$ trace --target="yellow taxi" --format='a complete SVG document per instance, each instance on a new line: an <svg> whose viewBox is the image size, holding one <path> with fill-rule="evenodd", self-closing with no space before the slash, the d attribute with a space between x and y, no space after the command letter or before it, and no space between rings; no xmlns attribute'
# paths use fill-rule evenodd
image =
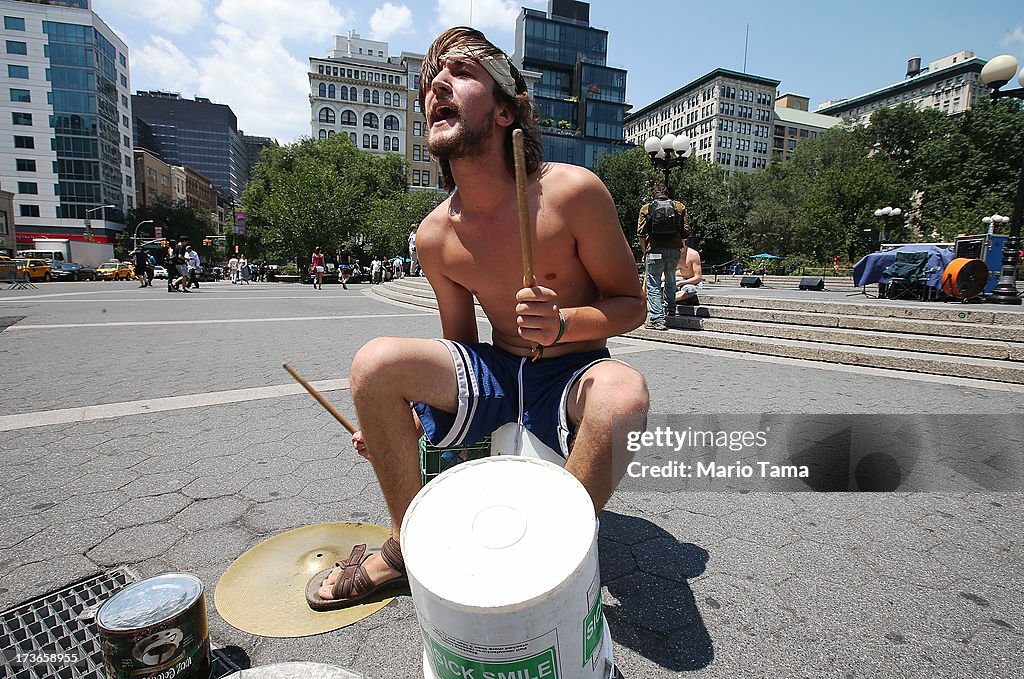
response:
<svg viewBox="0 0 1024 679"><path fill-rule="evenodd" d="M28 282L34 280L51 281L51 268L49 264L46 260L38 259L28 259L20 258L14 260L17 267L17 275L18 279Z"/></svg>
<svg viewBox="0 0 1024 679"><path fill-rule="evenodd" d="M96 268L96 276L98 280L128 280L132 277L130 268L125 268L124 263L116 261L109 261L102 264Z"/></svg>
<svg viewBox="0 0 1024 679"><path fill-rule="evenodd" d="M124 280L133 280L136 278L135 273L135 268L133 263L128 261L122 261L119 265L119 271Z"/></svg>

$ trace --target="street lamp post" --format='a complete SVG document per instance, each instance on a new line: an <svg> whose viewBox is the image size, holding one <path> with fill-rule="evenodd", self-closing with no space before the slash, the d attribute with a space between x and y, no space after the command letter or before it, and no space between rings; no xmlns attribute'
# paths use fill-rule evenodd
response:
<svg viewBox="0 0 1024 679"><path fill-rule="evenodd" d="M92 241L93 239L90 221L88 217L89 214L98 210L103 210L107 208L115 208L115 205L105 205L85 210L86 217L84 221L85 230L84 235L85 241ZM101 212L101 219L103 215Z"/></svg>
<svg viewBox="0 0 1024 679"><path fill-rule="evenodd" d="M879 235L879 251L886 237L888 231L891 235L890 220L897 218L904 212L899 208L894 208L890 206L886 206L875 210L873 214L876 217L882 218L884 222L883 228Z"/></svg>
<svg viewBox="0 0 1024 679"><path fill-rule="evenodd" d="M1024 212L1024 150L1017 147L1016 151L1020 156L1020 166L1017 190L1009 234L1004 244L1000 275L997 285L987 299L995 303L1020 305L1022 301L1016 286L1016 279L1020 256L1020 234ZM1017 77L1021 87L1008 90L1000 89L1009 82L1017 72L1018 62L1012 55L1000 55L989 61L981 70L981 81L990 88L990 97L993 102L1006 97L1024 99L1024 71Z"/></svg>
<svg viewBox="0 0 1024 679"><path fill-rule="evenodd" d="M986 225L988 234L993 234L996 226L1005 224L1011 221L1009 217L997 214L992 214L994 215L983 217L982 222Z"/></svg>
<svg viewBox="0 0 1024 679"><path fill-rule="evenodd" d="M138 248L138 234L139 228L144 224L150 223L154 223L154 220L145 220L138 223L135 229L133 240L134 249L137 250Z"/></svg>
<svg viewBox="0 0 1024 679"><path fill-rule="evenodd" d="M644 144L644 148L654 166L662 171L664 175L664 182L667 188L669 181L669 176L672 169L681 166L686 158L692 154L693 149L690 138L684 133L679 135L667 134L661 138L652 137L647 139Z"/></svg>

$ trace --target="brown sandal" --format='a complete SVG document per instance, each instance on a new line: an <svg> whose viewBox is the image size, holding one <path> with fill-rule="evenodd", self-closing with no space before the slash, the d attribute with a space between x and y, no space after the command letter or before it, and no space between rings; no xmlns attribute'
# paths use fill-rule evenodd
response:
<svg viewBox="0 0 1024 679"><path fill-rule="evenodd" d="M399 543L392 536L381 546L380 553L386 564L402 575L377 583L373 583L362 565L367 557L365 543L354 546L348 558L335 564L343 570L331 589L332 599L325 599L319 596L318 591L334 568L326 569L316 574L308 583L306 589L306 601L312 610L327 611L350 606L381 592L394 590L407 585L409 580L405 574L405 566Z"/></svg>

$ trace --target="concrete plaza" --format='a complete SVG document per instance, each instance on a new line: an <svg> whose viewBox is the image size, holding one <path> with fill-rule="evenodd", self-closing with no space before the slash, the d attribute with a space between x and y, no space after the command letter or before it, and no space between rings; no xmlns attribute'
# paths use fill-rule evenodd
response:
<svg viewBox="0 0 1024 679"><path fill-rule="evenodd" d="M350 418L355 418L346 381L352 356L364 342L379 335L438 336L437 313L382 300L362 286L324 288L282 284L206 284L194 294L169 294L158 284L143 290L130 283L50 283L28 291L0 291L0 353L3 357L5 406L0 413L0 487L4 499L0 525L0 610L122 564L144 577L176 570L196 573L206 584L213 642L240 648L254 666L296 659L333 663L370 677L420 677L420 643L412 600L406 595L359 624L320 636L292 639L261 638L233 629L218 616L212 594L221 574L242 552L277 533L311 523L348 520L387 524L387 515L369 463L353 454L345 431L280 368L288 360ZM670 482L623 486L602 516L600 547L604 602L618 661L626 677L1021 677L1024 624L1024 508L1018 474L997 490L964 480L939 493L684 492ZM976 414L1021 419L1024 387L996 382L922 375L679 346L631 338L611 340L612 353L646 375L654 414L941 415L969 422ZM975 451L981 460L991 442L980 436Z"/></svg>

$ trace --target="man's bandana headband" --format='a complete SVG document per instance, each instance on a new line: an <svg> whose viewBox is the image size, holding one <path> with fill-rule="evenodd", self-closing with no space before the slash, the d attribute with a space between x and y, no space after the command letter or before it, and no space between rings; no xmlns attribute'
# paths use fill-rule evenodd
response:
<svg viewBox="0 0 1024 679"><path fill-rule="evenodd" d="M442 63L449 59L470 59L478 62L492 77L496 82L501 90L514 100L517 96L515 80L511 74L509 60L505 57L499 57L483 54L479 49L466 46L454 48L441 56L439 60Z"/></svg>

